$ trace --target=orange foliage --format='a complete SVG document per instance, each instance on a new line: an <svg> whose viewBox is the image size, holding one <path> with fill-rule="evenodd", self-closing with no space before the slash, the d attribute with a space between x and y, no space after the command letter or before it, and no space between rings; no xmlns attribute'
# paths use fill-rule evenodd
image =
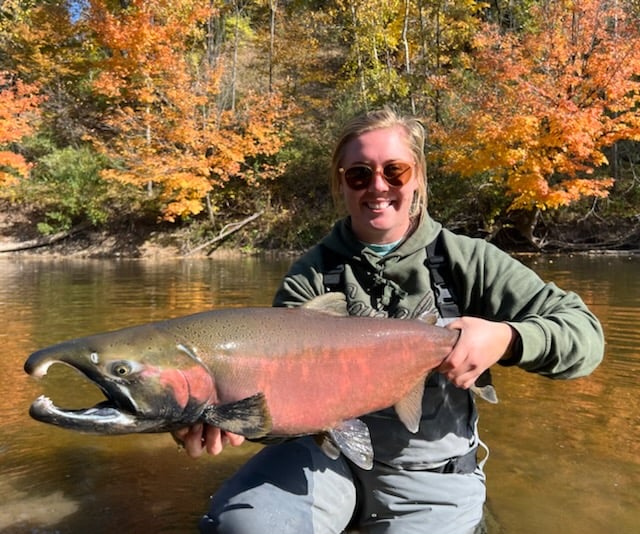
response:
<svg viewBox="0 0 640 534"><path fill-rule="evenodd" d="M513 198L510 209L543 209L564 206L585 196L605 197L613 183L612 179L590 177L596 168L607 163L603 150L622 138L640 140L640 27L637 20L613 3L599 0L570 1L556 0L537 5L533 13L535 29L519 35L500 34L496 28L487 26L475 39L474 66L482 81L466 94L460 95L453 127L434 126L434 138L445 148L438 154L448 170L464 176L487 174L495 181L504 184Z"/></svg>
<svg viewBox="0 0 640 534"><path fill-rule="evenodd" d="M2 43L6 46L5 53L10 56L17 73L23 80L37 80L41 87L46 88L49 84L56 83L60 84L62 80L79 74L86 66L86 59L83 55L90 52L90 41L84 37L78 38L72 37L82 33L70 20L67 2L37 2L11 1L4 4L6 18L0 17L0 32L8 39Z"/></svg>
<svg viewBox="0 0 640 534"><path fill-rule="evenodd" d="M19 140L23 137L32 133L32 121L37 117L39 104L41 99L36 93L36 87L16 80L8 72L0 73L0 146L8 144ZM6 150L0 150L0 187L16 183L18 177L26 177L30 167L22 155Z"/></svg>
<svg viewBox="0 0 640 534"><path fill-rule="evenodd" d="M277 95L248 96L239 112L219 111L216 98L220 91L221 65L211 66L201 60L196 66L187 62L195 56L188 51L189 33L215 14L210 5L196 0L154 1L132 0L127 10L114 14L108 11L102 0L93 1L92 25L102 44L110 53L101 66L101 73L94 84L94 89L109 99L112 109L105 121L115 134L109 142L94 138L95 144L117 161L119 166L104 172L104 177L132 184L153 193L163 204L163 219L171 221L203 211L205 197L214 188L222 187L232 177L239 177L251 184L274 176L274 169L258 160L275 154L282 146L285 109ZM251 158L253 166L246 165Z"/></svg>

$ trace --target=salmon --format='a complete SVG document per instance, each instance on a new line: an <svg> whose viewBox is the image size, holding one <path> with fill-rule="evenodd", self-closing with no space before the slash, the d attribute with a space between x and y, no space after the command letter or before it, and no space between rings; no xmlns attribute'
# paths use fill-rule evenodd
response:
<svg viewBox="0 0 640 534"><path fill-rule="evenodd" d="M298 308L243 308L214 310L70 340L32 353L24 363L27 374L42 378L52 364L61 363L72 367L100 387L107 400L87 409L64 410L42 395L31 404L30 415L36 420L79 431L111 435L132 433L169 432L201 421L253 439L318 435L321 448L334 459L341 452L365 470L372 467L373 453L368 431L360 416L393 406L408 430L416 432L420 423L425 379L443 361L458 340L458 331L433 326L428 319L404 320L348 316L345 297L339 293L327 293Z"/></svg>

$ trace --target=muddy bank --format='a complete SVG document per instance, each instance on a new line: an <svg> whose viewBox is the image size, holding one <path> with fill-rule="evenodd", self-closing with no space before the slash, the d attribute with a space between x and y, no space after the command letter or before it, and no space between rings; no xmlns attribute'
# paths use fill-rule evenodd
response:
<svg viewBox="0 0 640 534"><path fill-rule="evenodd" d="M183 257L231 257L246 254L297 255L304 250L266 250L252 245L250 235L240 232L229 239L207 246L207 238L193 225L177 225L146 223L125 223L106 228L96 229L87 224L78 225L65 232L44 236L38 232L36 224L24 213L0 209L0 258L14 255L31 256L91 258L130 258L163 259ZM538 247L534 246L512 228L505 227L501 232L492 237L492 241L502 249L513 252L550 253L569 252L580 253L597 252L640 251L640 216L619 220L608 220L586 219L539 229Z"/></svg>

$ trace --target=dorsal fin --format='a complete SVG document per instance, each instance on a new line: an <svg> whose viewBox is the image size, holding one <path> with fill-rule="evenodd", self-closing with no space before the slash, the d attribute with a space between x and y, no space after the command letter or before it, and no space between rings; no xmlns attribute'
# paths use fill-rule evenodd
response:
<svg viewBox="0 0 640 534"><path fill-rule="evenodd" d="M335 316L348 316L346 296L340 292L329 292L314 298L302 305L302 307L308 309L324 313Z"/></svg>
<svg viewBox="0 0 640 534"><path fill-rule="evenodd" d="M421 314L417 317L417 320L421 321L427 324L432 326L436 325L437 320L438 318L437 316L434 312L430 311L429 312L425 312Z"/></svg>

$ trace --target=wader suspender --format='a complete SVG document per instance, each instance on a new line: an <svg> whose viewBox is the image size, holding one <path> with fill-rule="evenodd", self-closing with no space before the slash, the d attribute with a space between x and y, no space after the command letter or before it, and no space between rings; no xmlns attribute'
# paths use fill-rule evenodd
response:
<svg viewBox="0 0 640 534"><path fill-rule="evenodd" d="M432 288L436 301L436 305L440 314L441 319L440 324L443 326L450 322L454 319L461 316L459 308L454 295L451 282L447 284L450 273L448 267L448 260L444 252L440 231L435 239L427 245L427 257L426 264L429 269Z"/></svg>
<svg viewBox="0 0 640 534"><path fill-rule="evenodd" d="M442 241L442 232L439 232L435 239L427 245L427 258L426 263L429 269L432 287L436 300L436 304L441 317L437 324L443 326L451 322L456 318L462 316L455 297L449 264ZM457 466L458 472L473 472L478 464L482 470L489 457L489 449L476 432L478 444L471 452L457 459L454 459L450 462ZM489 386L495 397L495 392L492 386L492 379L490 369L486 369L475 381L475 386L481 388ZM482 448L485 452L484 457L478 462L477 453L478 446Z"/></svg>
<svg viewBox="0 0 640 534"><path fill-rule="evenodd" d="M440 231L437 236L432 242L427 245L427 260L426 262L430 272L432 287L436 300L436 305L440 313L441 318L437 324L443 326L451 322L456 318L461 316L460 310L456 301L454 293L452 291L453 286L450 280L450 271L448 263L448 259L445 254L442 242L441 233ZM492 385L492 380L490 369L486 369L476 380L476 386L482 387Z"/></svg>

